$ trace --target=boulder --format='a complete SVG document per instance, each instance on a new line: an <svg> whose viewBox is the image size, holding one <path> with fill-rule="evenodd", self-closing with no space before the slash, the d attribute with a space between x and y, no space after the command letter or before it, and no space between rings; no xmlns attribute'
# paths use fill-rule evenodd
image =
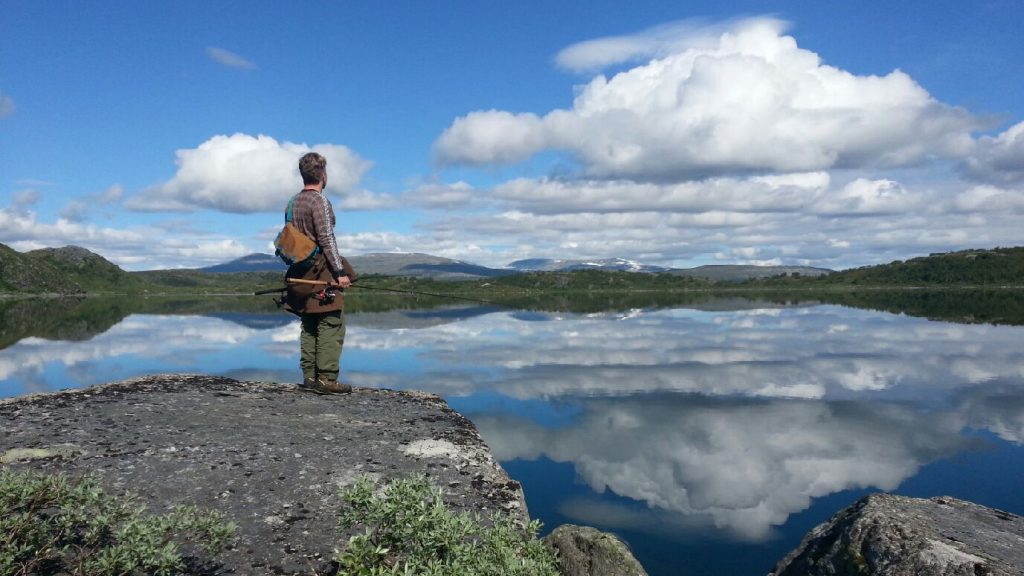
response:
<svg viewBox="0 0 1024 576"><path fill-rule="evenodd" d="M775 576L861 575L876 576L1024 576L1024 517L949 497L922 499L875 493L864 498L812 530L797 548L779 563L771 574Z"/></svg>
<svg viewBox="0 0 1024 576"><path fill-rule="evenodd" d="M590 527L565 524L558 527L545 537L543 542L557 552L559 558L561 574L565 576L647 576L646 572L623 541L614 535Z"/></svg>

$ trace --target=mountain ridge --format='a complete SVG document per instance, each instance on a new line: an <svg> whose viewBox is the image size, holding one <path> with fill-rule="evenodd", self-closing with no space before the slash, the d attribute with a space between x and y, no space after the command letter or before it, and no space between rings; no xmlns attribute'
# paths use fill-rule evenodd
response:
<svg viewBox="0 0 1024 576"><path fill-rule="evenodd" d="M446 281L461 280L483 282L510 277L507 286L521 285L540 290L552 283L562 286L571 284L567 275L586 275L586 281L579 284L585 290L616 286L620 289L678 289L669 279L674 277L740 287L831 286L1024 286L1024 247L975 249L929 255L900 261L840 271L801 266L706 265L688 269L665 269L649 267L624 259L582 260L528 259L515 262L511 268L493 268L421 253L371 253L350 258L361 276L374 275L425 281ZM32 294L141 293L194 291L204 293L235 294L251 292L253 287L281 282L286 267L278 258L267 254L252 254L217 266L188 270L125 271L96 253L77 246L41 249L20 253L0 243L0 294ZM599 279L607 272L607 280Z"/></svg>
<svg viewBox="0 0 1024 576"><path fill-rule="evenodd" d="M360 274L374 274L390 276L407 276L449 280L490 278L519 273L540 272L567 272L588 270L642 273L661 273L723 281L735 281L787 275L817 276L831 274L834 270L805 266L706 265L693 268L670 268L640 263L622 258L590 259L567 259L535 258L513 261L505 268L494 268L427 254L414 253L373 253L351 256L349 260ZM197 269L206 272L283 271L287 268L275 255L254 253L219 265Z"/></svg>
<svg viewBox="0 0 1024 576"><path fill-rule="evenodd" d="M607 270L631 272L643 272L652 273L665 272L672 269L664 267L642 264L629 260L621 258L589 259L591 260L571 259L532 258L514 261L507 267L520 272L548 271L601 270Z"/></svg>

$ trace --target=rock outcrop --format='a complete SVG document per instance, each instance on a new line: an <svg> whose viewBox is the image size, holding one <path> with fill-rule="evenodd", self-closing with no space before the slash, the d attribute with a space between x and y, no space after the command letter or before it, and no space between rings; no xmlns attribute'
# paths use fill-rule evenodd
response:
<svg viewBox="0 0 1024 576"><path fill-rule="evenodd" d="M560 562L561 573L565 576L647 576L646 572L630 551L626 543L612 534L590 527L567 524L560 526L544 538L545 544L557 551Z"/></svg>
<svg viewBox="0 0 1024 576"><path fill-rule="evenodd" d="M1024 518L1019 516L949 497L920 499L876 493L866 497L811 531L799 546L777 565L772 574L776 576L859 575L884 576L1024 576Z"/></svg>
<svg viewBox="0 0 1024 576"><path fill-rule="evenodd" d="M213 377L169 375L143 378L96 387L0 401L0 462L5 466L74 474L95 473L109 493L134 492L156 513L173 504L190 504L222 512L239 526L233 548L218 555L218 574L330 574L332 553L349 538L337 530L338 491L361 475L384 480L426 473L453 509L480 512L503 510L524 519L528 518L521 489L495 461L471 422L449 408L441 398L428 394L359 388L347 395L323 396L297 390L294 385L248 382Z"/></svg>

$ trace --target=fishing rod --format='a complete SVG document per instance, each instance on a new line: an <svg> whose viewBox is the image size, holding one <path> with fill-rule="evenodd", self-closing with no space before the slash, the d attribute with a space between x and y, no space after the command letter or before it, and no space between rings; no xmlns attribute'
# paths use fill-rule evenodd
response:
<svg viewBox="0 0 1024 576"><path fill-rule="evenodd" d="M496 302L475 298L466 297L450 294L434 293L412 290L391 288L361 284L357 284L353 282L350 287L405 294L445 298L492 305L503 307L509 307L508 305ZM326 281L312 280L308 280L296 278L286 278L287 282L293 284L304 284L322 286L328 286L332 283ZM256 295L262 295L286 291L288 287L281 287L256 291L252 294Z"/></svg>

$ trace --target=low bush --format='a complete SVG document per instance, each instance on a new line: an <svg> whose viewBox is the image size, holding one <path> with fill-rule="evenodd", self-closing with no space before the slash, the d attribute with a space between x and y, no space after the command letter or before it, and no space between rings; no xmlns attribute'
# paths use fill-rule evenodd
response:
<svg viewBox="0 0 1024 576"><path fill-rule="evenodd" d="M456 514L444 504L439 490L433 489L426 477L395 480L377 495L371 481L364 477L340 493L346 507L339 517L339 527L344 530L357 526L365 527L363 533L351 537L346 548L336 555L340 574L347 576L382 576L386 575L423 576L558 576L557 562L553 554L536 538L541 523L534 521L523 527L509 514L495 513L486 522L478 515Z"/></svg>
<svg viewBox="0 0 1024 576"><path fill-rule="evenodd" d="M187 568L178 543L193 542L208 554L215 554L226 547L234 535L235 526L219 514L183 506L162 515L150 515L133 495L112 496L105 493L94 477L72 479L63 474L50 475L37 472L0 469L0 574L15 576L66 574L77 576L123 576L142 574L162 576L181 573Z"/></svg>

